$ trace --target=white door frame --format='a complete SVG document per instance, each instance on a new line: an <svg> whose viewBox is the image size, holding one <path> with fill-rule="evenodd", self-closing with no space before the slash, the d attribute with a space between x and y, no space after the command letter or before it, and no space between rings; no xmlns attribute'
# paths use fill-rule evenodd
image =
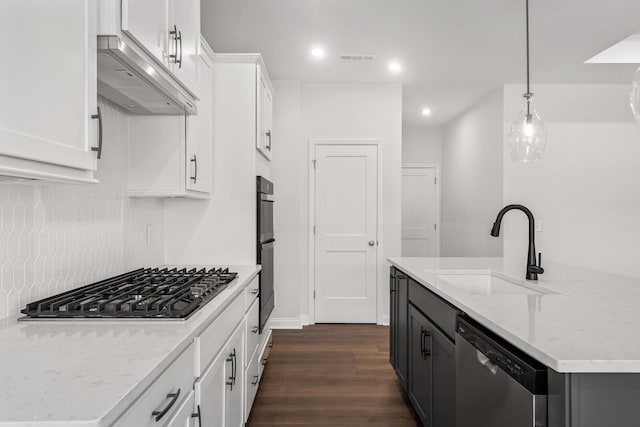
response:
<svg viewBox="0 0 640 427"><path fill-rule="evenodd" d="M314 164L316 147L320 145L371 145L377 148L377 226L376 230L378 243L377 247L376 264L376 318L378 324L382 324L381 313L385 312L380 307L381 286L384 281L383 261L384 243L382 236L383 226L383 160L382 151L383 143L381 138L311 138L309 142L309 226L308 230L309 240L309 282L308 293L309 315L308 324L315 324L315 300L314 296L315 286L315 235L314 231L315 219L315 181Z"/></svg>
<svg viewBox="0 0 640 427"><path fill-rule="evenodd" d="M441 217L441 207L442 203L441 196L441 188L440 163L426 163L424 164L402 164L401 167L403 169L418 169L431 168L435 169L436 185L435 191L436 203L436 221L437 225L436 232L436 256L439 257L441 252L441 232L442 228Z"/></svg>

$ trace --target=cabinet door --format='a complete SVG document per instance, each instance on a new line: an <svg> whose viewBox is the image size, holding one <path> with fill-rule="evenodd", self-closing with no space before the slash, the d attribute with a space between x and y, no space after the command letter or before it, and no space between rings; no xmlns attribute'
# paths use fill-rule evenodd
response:
<svg viewBox="0 0 640 427"><path fill-rule="evenodd" d="M233 359L233 363L227 363L225 368L227 373L226 377L231 379L232 384L226 387L225 408L226 417L225 424L226 427L244 427L243 411L244 401L244 342L245 322L243 321L233 334L226 348L228 356Z"/></svg>
<svg viewBox="0 0 640 427"><path fill-rule="evenodd" d="M194 420L197 419L197 416L193 416L197 413L197 408L194 413L194 402L195 400L193 391L191 391L177 410L176 414L170 419L166 427L199 427L196 422L194 425Z"/></svg>
<svg viewBox="0 0 640 427"><path fill-rule="evenodd" d="M396 272L396 268L391 268L390 275L390 280L389 284L390 288L390 349L389 353L390 363L394 369L397 369L397 337L398 323L397 314L398 306L397 308Z"/></svg>
<svg viewBox="0 0 640 427"><path fill-rule="evenodd" d="M199 407L202 425L197 427L221 427L225 425L225 411L227 382L229 382L227 365L231 366L231 361L228 361L229 355L225 349L215 358L213 362L195 384L195 409L197 413Z"/></svg>
<svg viewBox="0 0 640 427"><path fill-rule="evenodd" d="M456 399L455 388L456 381L455 376L455 344L430 322L427 322L426 327L430 334L430 341L426 343L431 355L431 359L433 370L432 399L433 397L433 423L434 427L456 426L456 416L455 401Z"/></svg>
<svg viewBox="0 0 640 427"><path fill-rule="evenodd" d="M175 43L169 47L168 20L168 0L122 0L122 30L142 47L158 60L161 64L168 65L170 50L175 47Z"/></svg>
<svg viewBox="0 0 640 427"><path fill-rule="evenodd" d="M257 66L257 92L256 96L257 110L256 115L257 119L256 128L257 132L256 141L257 148L267 159L271 160L271 140L272 138L270 126L271 114L273 99L265 77L259 64Z"/></svg>
<svg viewBox="0 0 640 427"><path fill-rule="evenodd" d="M403 390L407 391L409 370L408 366L409 352L409 347L408 300L408 277L398 271L396 286L397 310L397 346L396 361L397 365L396 370L398 376Z"/></svg>
<svg viewBox="0 0 640 427"><path fill-rule="evenodd" d="M170 0L169 9L169 31L177 30L177 40L172 34L169 38L169 43L175 45L169 49L176 49L176 57L171 59L171 67L173 72L180 82L189 90L194 93L197 97L202 98L198 86L198 70L200 58L200 0Z"/></svg>
<svg viewBox="0 0 640 427"><path fill-rule="evenodd" d="M200 100L198 104L198 114L187 118L187 167L186 186L188 190L211 193L212 181L212 142L213 138L212 119L212 99L213 95L212 80L212 61L204 54L198 59L199 75L198 84L200 96Z"/></svg>
<svg viewBox="0 0 640 427"><path fill-rule="evenodd" d="M45 164L63 167L49 173L63 175L66 167L86 171L96 170L96 154L90 149L97 144L98 121L90 118L97 113L97 1L75 0L60 0L53 2L34 0L3 0L0 4L0 50L5 61L0 82L0 156L8 156L0 161L0 169L15 168L22 169L25 164L17 164L17 159L25 159ZM25 174L18 173L14 176L29 176L28 169Z"/></svg>
<svg viewBox="0 0 640 427"><path fill-rule="evenodd" d="M431 352L431 335L428 329L428 320L416 309L411 305L409 307L409 367L408 390L409 397L418 415L422 422L423 426L428 427L433 426L432 413L432 404L433 376Z"/></svg>

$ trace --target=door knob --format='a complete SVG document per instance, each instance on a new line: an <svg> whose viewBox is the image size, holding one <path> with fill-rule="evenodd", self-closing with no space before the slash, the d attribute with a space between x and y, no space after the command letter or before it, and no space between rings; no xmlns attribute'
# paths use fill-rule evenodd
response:
<svg viewBox="0 0 640 427"><path fill-rule="evenodd" d="M373 246L375 245L375 241L374 240L370 240L368 243L369 246Z"/></svg>

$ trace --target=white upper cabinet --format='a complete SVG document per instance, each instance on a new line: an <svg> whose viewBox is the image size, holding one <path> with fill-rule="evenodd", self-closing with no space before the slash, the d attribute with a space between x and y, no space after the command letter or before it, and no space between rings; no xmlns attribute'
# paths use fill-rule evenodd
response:
<svg viewBox="0 0 640 427"><path fill-rule="evenodd" d="M169 48L169 36L168 32L169 20L168 0L122 0L122 31L134 40L149 53L155 57L160 63L167 64Z"/></svg>
<svg viewBox="0 0 640 427"><path fill-rule="evenodd" d="M273 105L273 89L264 69L259 63L256 70L257 86L257 123L256 130L257 128L256 142L257 148L267 159L272 160L272 151L273 135L272 131L273 125L272 119Z"/></svg>
<svg viewBox="0 0 640 427"><path fill-rule="evenodd" d="M95 0L58 0L52 3L33 0L3 0L0 4L0 50L7 61L0 77L0 175L5 177L30 178L59 181L95 182L94 175L97 165L98 143L102 141L99 132L101 122L98 118L97 97L97 58L96 47L97 25L97 5Z"/></svg>
<svg viewBox="0 0 640 427"><path fill-rule="evenodd" d="M121 23L121 30L137 43L175 76L178 82L195 95L200 96L197 92L197 75L198 59L200 51L200 0L122 0Z"/></svg>
<svg viewBox="0 0 640 427"><path fill-rule="evenodd" d="M170 37L170 42L174 43L174 53L176 57L170 61L172 70L182 84L191 91L200 97L199 88L197 85L198 73L198 64L200 56L200 0L169 0L169 7L170 12L169 29L171 33L177 31L176 37Z"/></svg>
<svg viewBox="0 0 640 427"><path fill-rule="evenodd" d="M197 63L199 76L198 83L201 94L197 115L169 116L130 116L130 133L131 137L130 152L129 195L135 197L173 197L208 198L212 188L213 140L212 117L212 61L213 53L203 40L202 53L198 58Z"/></svg>

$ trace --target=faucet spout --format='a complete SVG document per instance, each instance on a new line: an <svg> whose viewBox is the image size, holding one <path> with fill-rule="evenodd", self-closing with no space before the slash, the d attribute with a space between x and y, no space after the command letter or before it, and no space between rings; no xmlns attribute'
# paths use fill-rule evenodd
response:
<svg viewBox="0 0 640 427"><path fill-rule="evenodd" d="M500 210L494 223L491 230L491 236L495 237L499 236L502 220L506 213L512 210L520 210L527 216L529 228L529 237L527 261L527 265L526 280L538 280L538 274L542 274L544 270L541 266L541 256L539 256L540 262L536 264L535 233L535 220L531 211L526 206L515 204L506 206Z"/></svg>

